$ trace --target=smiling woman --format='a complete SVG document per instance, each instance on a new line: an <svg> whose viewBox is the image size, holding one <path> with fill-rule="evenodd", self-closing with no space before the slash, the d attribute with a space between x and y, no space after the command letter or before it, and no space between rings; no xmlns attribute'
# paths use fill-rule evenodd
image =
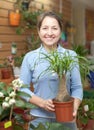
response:
<svg viewBox="0 0 94 130"><path fill-rule="evenodd" d="M61 62L58 62L59 58L61 59L61 56L63 60L64 54L65 53L69 52L70 56L71 57L76 56L75 52L70 50L64 49L64 48L60 46L60 39L63 29L62 24L63 26L62 19L58 15L53 12L45 12L39 16L38 19L37 28L40 40L41 40L41 45L39 48L27 53L24 58L22 63L21 70L20 79L24 81L24 83L28 85L29 86L25 89L23 88L22 90L28 93L33 97L31 98L25 98L24 96L24 99L37 106L37 108L32 109L30 112L31 115L35 117L35 119L29 123L32 124L36 127L37 127L39 123L43 123L44 126L46 122L56 122L55 107L53 100L56 96L58 92L59 81L59 77L57 73L54 72L54 69L49 69L49 72L42 75L41 74L45 71L43 70L48 70L49 65L50 67L50 62L45 59L44 56L45 55L52 58L52 62L54 61L53 57L49 54L54 51L58 53L58 57L56 58L57 64L57 66L61 65L57 68L59 69L63 69L61 68L63 67ZM70 96L74 98L74 101L72 115L74 118L76 117L78 108L81 102L83 96L83 92L81 80L80 75L78 61L77 63L77 67L75 67L72 63L73 67L72 70L66 74L66 80L67 88L70 98ZM76 130L77 129L76 124L76 122L71 122L73 123L68 123L64 124L63 122L63 125L68 127L72 130ZM30 91L30 83L32 83L34 87L34 91ZM32 128L29 128L29 130L32 130ZM61 72L62 74L62 71L58 71ZM55 63L54 66L56 65Z"/></svg>

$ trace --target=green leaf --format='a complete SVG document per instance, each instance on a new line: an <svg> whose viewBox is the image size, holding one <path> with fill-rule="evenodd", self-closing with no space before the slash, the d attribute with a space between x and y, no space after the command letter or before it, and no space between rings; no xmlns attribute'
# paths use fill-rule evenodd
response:
<svg viewBox="0 0 94 130"><path fill-rule="evenodd" d="M25 108L25 102L19 99L20 100L16 100L16 104L14 104L18 107Z"/></svg>
<svg viewBox="0 0 94 130"><path fill-rule="evenodd" d="M23 96L27 97L31 97L28 93L21 91L17 91L17 95L20 97L24 97Z"/></svg>

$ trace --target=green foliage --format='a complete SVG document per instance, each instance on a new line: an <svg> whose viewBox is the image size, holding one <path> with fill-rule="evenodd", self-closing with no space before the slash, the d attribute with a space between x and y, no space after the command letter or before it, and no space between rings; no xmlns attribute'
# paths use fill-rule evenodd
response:
<svg viewBox="0 0 94 130"><path fill-rule="evenodd" d="M77 119L80 120L81 123L83 124L87 124L89 119L94 119L94 99L92 98L84 98L78 110L78 112ZM87 104L89 109L88 109L86 112L84 108L85 104L86 106Z"/></svg>
<svg viewBox="0 0 94 130"><path fill-rule="evenodd" d="M72 44L72 49L80 56L84 56L85 57L88 53L88 49L85 48L85 45L79 44Z"/></svg>
<svg viewBox="0 0 94 130"><path fill-rule="evenodd" d="M17 34L21 34L27 30L30 29L36 29L38 16L42 13L42 11L44 10L40 9L36 11L22 10L21 9L20 15L21 13L21 18L20 25L16 28L16 32Z"/></svg>
<svg viewBox="0 0 94 130"><path fill-rule="evenodd" d="M9 67L8 59L6 58L2 58L0 59L2 63L0 64L0 68L5 68Z"/></svg>
<svg viewBox="0 0 94 130"><path fill-rule="evenodd" d="M46 71L45 72L49 71L53 71L53 73L56 72L61 79L62 77L62 75L67 73L67 72L72 70L73 68L73 67L77 66L77 63L79 63L81 74L83 77L83 72L85 77L89 71L89 68L88 61L85 57L77 55L74 56L70 55L69 51L65 52L64 53L55 51L51 51L48 56L48 54L42 54L44 55L43 59L46 59L49 63L50 64Z"/></svg>
<svg viewBox="0 0 94 130"><path fill-rule="evenodd" d="M20 67L22 63L24 56L24 54L23 54L19 56L15 56L14 59L14 66Z"/></svg>
<svg viewBox="0 0 94 130"><path fill-rule="evenodd" d="M63 124L59 123L48 123L44 126L41 122L37 127L33 127L35 126L31 125L30 124L31 128L33 128L33 130L58 130L56 129L61 130L66 130L64 129L68 130L72 130L69 128L64 126Z"/></svg>
<svg viewBox="0 0 94 130"><path fill-rule="evenodd" d="M19 107L23 109L32 108L32 104L28 102L27 102L20 97L24 96L27 97L31 97L30 95L26 93L19 90L19 87L26 87L26 85L21 84L23 83L18 82L18 80L16 79L14 84L12 83L9 85L5 84L4 82L0 82L0 121L1 121L7 118L11 120L11 118L13 115L14 114L13 109L15 107ZM15 102L10 102L14 100L15 100ZM20 86L21 85L23 86Z"/></svg>
<svg viewBox="0 0 94 130"><path fill-rule="evenodd" d="M39 37L38 37L33 34L32 33L30 37L27 37L26 41L27 43L28 51L37 49L40 45L40 41Z"/></svg>

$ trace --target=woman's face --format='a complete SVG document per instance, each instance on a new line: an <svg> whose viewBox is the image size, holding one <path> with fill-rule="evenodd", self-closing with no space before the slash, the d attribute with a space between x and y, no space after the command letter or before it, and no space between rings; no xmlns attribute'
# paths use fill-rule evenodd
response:
<svg viewBox="0 0 94 130"><path fill-rule="evenodd" d="M42 22L42 24L39 31L38 32L40 38L43 43L44 46L49 48L50 47L54 46L55 44L56 46L59 40L61 35L61 31L58 21L54 18L47 16L46 16Z"/></svg>

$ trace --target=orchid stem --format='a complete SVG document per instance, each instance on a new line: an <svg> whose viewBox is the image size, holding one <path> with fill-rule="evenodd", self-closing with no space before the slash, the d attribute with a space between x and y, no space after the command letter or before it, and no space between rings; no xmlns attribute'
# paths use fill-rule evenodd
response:
<svg viewBox="0 0 94 130"><path fill-rule="evenodd" d="M10 115L9 120L13 119L12 118L13 108L13 104L10 111Z"/></svg>

